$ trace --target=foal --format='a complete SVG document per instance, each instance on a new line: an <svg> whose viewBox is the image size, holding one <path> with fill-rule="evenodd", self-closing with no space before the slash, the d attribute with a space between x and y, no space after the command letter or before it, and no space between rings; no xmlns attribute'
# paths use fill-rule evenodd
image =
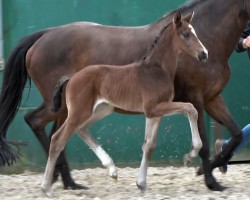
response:
<svg viewBox="0 0 250 200"><path fill-rule="evenodd" d="M178 12L173 19L173 23L163 28L158 38L153 45L146 57L139 61L125 66L120 67L108 65L97 65L85 68L72 76L71 78L65 77L59 81L59 86L56 90L54 98L55 112L59 109L61 102L61 95L64 83L68 82L65 90L66 104L68 111L67 119L58 131L52 137L47 165L42 183L42 189L49 197L51 194L51 184L56 161L60 153L64 148L70 137L76 132L84 141L84 136L85 132L89 126L98 120L112 113L116 107L127 111L144 113L146 117L145 140L143 146L143 157L141 163L137 184L140 189L144 190L146 187L146 178L148 162L156 145L156 138L159 125L161 118L165 115L170 115L180 113L187 115L191 126L193 148L187 157L190 161L197 155L202 145L197 126L197 112L191 103L172 102L174 95L174 87L173 82L179 56L182 52L203 61L207 59L207 51L197 37L194 30L190 24L193 14L193 12L182 20L182 15ZM101 157L107 158L107 154L98 148L94 151Z"/></svg>

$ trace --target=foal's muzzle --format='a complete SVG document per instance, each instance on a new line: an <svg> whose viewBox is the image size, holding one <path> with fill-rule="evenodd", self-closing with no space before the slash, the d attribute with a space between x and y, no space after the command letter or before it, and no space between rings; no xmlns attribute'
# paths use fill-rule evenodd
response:
<svg viewBox="0 0 250 200"><path fill-rule="evenodd" d="M199 60L203 62L205 62L208 58L208 53L204 51L202 51L198 56Z"/></svg>

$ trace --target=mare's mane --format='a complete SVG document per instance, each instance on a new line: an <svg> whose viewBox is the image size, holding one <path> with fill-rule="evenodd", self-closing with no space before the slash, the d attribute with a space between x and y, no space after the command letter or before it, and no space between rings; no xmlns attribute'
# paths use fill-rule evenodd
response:
<svg viewBox="0 0 250 200"><path fill-rule="evenodd" d="M159 23L157 22L168 19L170 20L169 23L170 23L172 19L174 14L179 11L179 12L184 13L185 13L189 11L193 11L194 8L198 5L200 5L210 0L190 0L188 1L184 4L183 4L179 7L178 8L171 11L172 12L167 13L160 19L155 22L155 23Z"/></svg>

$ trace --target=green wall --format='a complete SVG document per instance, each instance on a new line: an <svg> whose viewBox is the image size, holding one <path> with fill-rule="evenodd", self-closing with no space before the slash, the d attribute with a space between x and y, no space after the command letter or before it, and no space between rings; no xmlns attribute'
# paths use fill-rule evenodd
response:
<svg viewBox="0 0 250 200"><path fill-rule="evenodd" d="M17 42L21 37L39 30L50 27L77 21L91 21L103 24L119 26L136 26L151 23L160 18L166 13L184 3L184 0L166 1L168 0L93 0L3 0L3 6L4 46L5 59L7 59L10 52L15 46ZM144 116L131 116L118 114L114 114L100 121L91 128L93 135L102 146L113 158L115 162L127 165L139 162L142 154L141 147L144 136L144 128L145 122ZM167 117L162 121L159 133L157 148L153 157L153 162L162 163L182 163L183 154L190 150L191 141L190 130L188 122L185 117L178 115L179 116ZM28 147L22 148L23 155L22 159L16 165L34 168L43 167L46 161L46 157L38 141L23 119L24 115L42 102L41 97L33 83L30 92L29 99L26 98L30 88L25 88L22 105L8 132L8 138L14 140L23 140L29 142ZM228 105L240 126L245 125L249 121L249 94L246 98L244 93L248 93L247 82L249 73L247 55L235 55L234 53L230 62L232 63L232 78L224 93ZM67 155L71 165L86 164L100 164L97 158L77 136L74 136L67 145ZM210 120L208 117L206 123L211 143L215 138L211 133L213 128ZM223 136L228 134L223 130ZM2 78L2 72L0 72L0 78Z"/></svg>

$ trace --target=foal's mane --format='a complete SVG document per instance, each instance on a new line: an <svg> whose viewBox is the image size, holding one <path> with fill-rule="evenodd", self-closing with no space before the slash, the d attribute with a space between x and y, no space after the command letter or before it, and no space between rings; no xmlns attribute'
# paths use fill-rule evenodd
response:
<svg viewBox="0 0 250 200"><path fill-rule="evenodd" d="M182 5L178 8L166 14L160 19L153 24L155 24L162 20L166 21L166 23L167 25L163 27L159 35L155 37L155 38L147 53L142 57L141 61L144 62L151 53L158 42L160 37L162 36L164 32L172 23L173 16L174 16L176 12L180 12L182 13L190 11L194 11L193 10L197 5L201 5L201 4L206 2L210 0L190 0L186 2L186 3ZM168 21L168 25L167 23Z"/></svg>
<svg viewBox="0 0 250 200"><path fill-rule="evenodd" d="M157 44L160 38L162 37L169 26L173 24L171 23L168 24L162 28L158 36L156 36L153 42L148 51L144 56L142 59L142 61L145 61L152 52Z"/></svg>

